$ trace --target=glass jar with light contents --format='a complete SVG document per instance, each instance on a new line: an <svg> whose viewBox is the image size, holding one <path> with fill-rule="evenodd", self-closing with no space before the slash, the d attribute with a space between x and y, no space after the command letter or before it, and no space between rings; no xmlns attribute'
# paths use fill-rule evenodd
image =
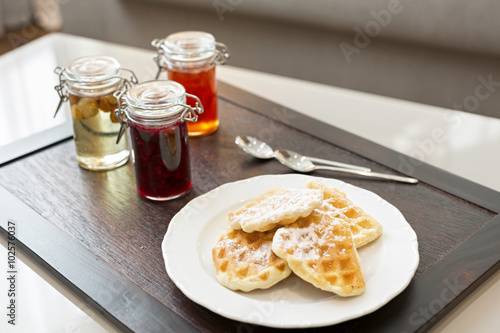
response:
<svg viewBox="0 0 500 333"><path fill-rule="evenodd" d="M194 31L185 31L172 34L163 39L156 39L152 41L152 45L158 49L158 54L155 59L159 67L157 78L158 78L162 70L166 70L168 79L175 81L183 85L188 93L198 96L204 107L204 113L200 115L197 122L188 124L189 136L201 136L210 134L216 131L219 125L219 120L217 108L217 84L215 72L216 65L224 64L230 57L228 49L224 44L216 42L214 36L206 32Z"/></svg>
<svg viewBox="0 0 500 333"><path fill-rule="evenodd" d="M122 126L121 134L129 126L131 138L136 176L137 188L140 195L148 199L156 201L164 201L174 199L186 195L191 187L191 175L187 124L196 122L199 114L203 112L203 107L198 97L187 93L182 85L173 81L161 80L143 82L127 89L114 93L118 103L116 115ZM194 106L186 105L186 97L193 99Z"/></svg>
<svg viewBox="0 0 500 333"><path fill-rule="evenodd" d="M55 88L61 98L55 114L64 102L69 100L72 117L77 160L80 166L86 169L99 171L113 169L127 163L130 153L125 139L116 145L117 136L120 128L119 122L114 113L117 103L116 98L112 95L123 86L138 83L134 73L121 67L120 63L113 57L105 56L88 56L73 60L65 68L57 67L54 72L59 76L59 84ZM124 72L130 72L132 76L128 79L124 76Z"/></svg>

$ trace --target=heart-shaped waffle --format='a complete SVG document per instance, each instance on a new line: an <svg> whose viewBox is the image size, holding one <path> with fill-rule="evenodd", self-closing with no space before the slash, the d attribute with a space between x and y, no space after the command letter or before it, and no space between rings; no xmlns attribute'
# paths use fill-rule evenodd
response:
<svg viewBox="0 0 500 333"><path fill-rule="evenodd" d="M212 256L218 281L223 285L234 290L250 291L256 289L266 289L289 276L291 271L286 262L274 254L272 250L272 242L275 230L260 232L247 233L241 230L237 230L227 229L219 238L215 246L212 250Z"/></svg>
<svg viewBox="0 0 500 333"><path fill-rule="evenodd" d="M291 224L277 230L273 239L272 248L274 253L286 261L294 273L304 280L323 290L334 292L340 296L355 296L364 292L365 284L360 264L360 260L352 238L350 229L343 220L333 218L326 214L314 210L308 217L302 218Z"/></svg>
<svg viewBox="0 0 500 333"><path fill-rule="evenodd" d="M316 210L329 214L332 217L341 219L345 221L351 230L356 249L371 242L379 237L382 232L382 225L377 220L367 213L361 208L349 200L344 193L334 188L329 187L317 181L313 180L308 183L307 187L311 189L318 189L323 191L324 199L322 206Z"/></svg>

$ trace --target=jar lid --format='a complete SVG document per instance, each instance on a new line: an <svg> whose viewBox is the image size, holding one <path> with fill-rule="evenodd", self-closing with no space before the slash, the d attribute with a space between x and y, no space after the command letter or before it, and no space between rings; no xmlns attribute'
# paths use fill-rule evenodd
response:
<svg viewBox="0 0 500 333"><path fill-rule="evenodd" d="M165 53L165 55L169 57L173 60L186 61L199 61L213 57L216 49L216 42L214 36L209 33L198 31L184 31L172 34L168 36L163 40L163 44L159 45Z"/></svg>
<svg viewBox="0 0 500 333"><path fill-rule="evenodd" d="M198 97L187 93L182 85L176 82L167 80L157 80L153 81L147 81L136 85L131 88L117 91L114 95L118 101L118 108L114 111L121 125L117 141L118 143L122 136L126 127L130 126L128 121L146 123L152 126L165 125L177 120L184 121L196 122L199 114L203 113L203 107ZM186 96L195 99L195 108L186 104Z"/></svg>
<svg viewBox="0 0 500 333"><path fill-rule="evenodd" d="M158 80L154 81L148 81L135 85L127 91L124 97L124 101L128 107L128 111L134 115L141 118L161 118L173 115L185 109L186 96L184 87L180 84L176 82L167 80Z"/></svg>
<svg viewBox="0 0 500 333"><path fill-rule="evenodd" d="M67 65L64 71L64 74L67 79L71 81L80 82L91 83L105 81L118 76L121 65L115 58L107 56L88 56L75 59Z"/></svg>

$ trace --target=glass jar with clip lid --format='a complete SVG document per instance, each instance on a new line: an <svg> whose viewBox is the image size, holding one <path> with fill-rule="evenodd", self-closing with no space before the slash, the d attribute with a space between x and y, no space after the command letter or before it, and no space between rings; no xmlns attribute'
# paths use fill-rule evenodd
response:
<svg viewBox="0 0 500 333"><path fill-rule="evenodd" d="M224 64L231 57L228 48L223 44L216 41L213 35L209 33L198 31L184 31L172 34L162 39L156 39L152 41L152 45L157 48L158 53L155 59L158 65L158 70L157 79L163 70L167 71L168 79L175 81L183 85L188 93L198 96L204 107L204 113L199 116L199 120L195 123L188 124L189 136L200 136L207 135L216 131L219 125L219 119L217 109L217 85L215 71L216 65Z"/></svg>
<svg viewBox="0 0 500 333"><path fill-rule="evenodd" d="M144 82L115 93L118 102L117 117L122 127L118 140L119 140L126 127L130 127L131 140L133 149L133 156L136 174L137 189L140 195L148 199L158 201L170 200L186 195L191 187L191 177L187 122L196 122L199 114L203 112L203 107L198 97L187 93L182 85L174 81L162 80ZM186 96L194 99L194 106L186 105Z"/></svg>
<svg viewBox="0 0 500 333"><path fill-rule="evenodd" d="M59 84L55 88L61 98L56 111L55 116L63 103L69 100L72 116L77 159L80 166L90 170L109 170L121 166L127 162L130 154L127 144L127 140L123 140L119 145L116 141L120 126L114 112L117 106L117 101L113 95L118 89L137 83L137 78L132 71L122 68L120 64L115 58L107 56L88 56L72 60L65 68L56 67L55 72L59 77ZM124 71L131 74L130 78L125 78Z"/></svg>

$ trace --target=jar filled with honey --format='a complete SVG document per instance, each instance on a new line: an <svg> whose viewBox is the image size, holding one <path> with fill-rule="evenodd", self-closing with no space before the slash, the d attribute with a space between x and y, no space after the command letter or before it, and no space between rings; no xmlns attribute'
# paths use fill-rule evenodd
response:
<svg viewBox="0 0 500 333"><path fill-rule="evenodd" d="M174 199L186 195L191 187L191 177L187 123L193 123L197 121L199 114L204 111L200 101L196 96L186 93L184 87L177 82L165 80L156 80L141 83L116 93L118 107L116 115L122 125L122 129L130 126L130 131L136 176L137 188L139 194L145 198L156 201L164 201ZM186 103L186 97L193 99L193 107Z"/></svg>
<svg viewBox="0 0 500 333"><path fill-rule="evenodd" d="M69 99L72 117L77 161L81 167L91 170L109 170L121 166L127 162L130 155L126 140L116 143L120 127L119 122L114 112L117 106L117 101L113 94L123 86L138 83L134 74L128 79L122 74L128 70L121 68L120 64L115 58L107 56L88 56L73 60L64 68L58 67L54 70L59 77L60 84L55 87L60 97L60 102L56 114L63 103Z"/></svg>
<svg viewBox="0 0 500 333"><path fill-rule="evenodd" d="M200 115L197 122L188 124L189 136L201 136L210 134L216 131L219 125L219 120L217 108L217 86L215 70L217 65L223 64L229 59L230 55L227 48L224 44L216 42L214 36L206 32L194 31L185 31L172 34L163 39L157 39L153 40L152 45L158 49L158 54L155 59L159 67L157 78L158 78L162 70L166 70L168 79L179 83L184 86L187 93L197 96L201 101L204 107L204 113Z"/></svg>

